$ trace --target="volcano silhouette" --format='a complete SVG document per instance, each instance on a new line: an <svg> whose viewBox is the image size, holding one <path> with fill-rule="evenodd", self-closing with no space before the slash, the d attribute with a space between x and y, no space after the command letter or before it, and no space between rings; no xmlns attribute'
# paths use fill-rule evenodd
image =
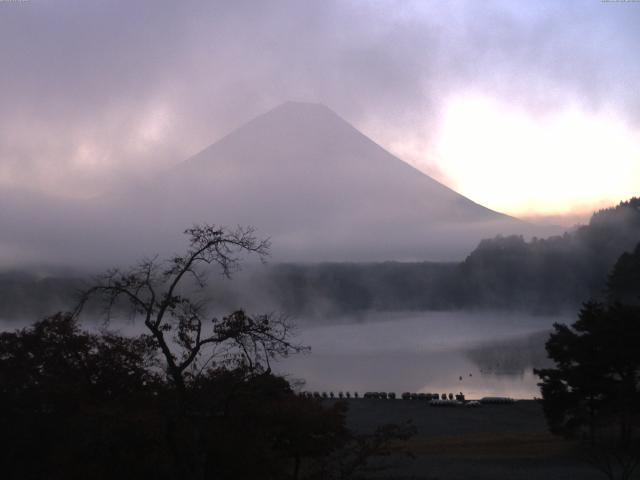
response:
<svg viewBox="0 0 640 480"><path fill-rule="evenodd" d="M36 213L14 213L12 232L12 238L36 251L52 253L63 263L92 263L96 260L129 259L144 254L183 251L185 242L182 231L193 224L206 222L224 226L252 225L260 237L271 237L273 261L374 261L459 260L469 253L481 239L499 234L529 234L536 227L477 204L438 182L389 153L325 106L307 103L288 102L252 120L194 156L167 171L151 175L147 181L125 186L81 206L67 206L56 214L39 208ZM30 214L34 220L26 229L19 225ZM32 245L19 240L22 228ZM39 237L46 238L47 245L36 246ZM47 229L47 235L39 235L38 229ZM66 219L78 219L71 227Z"/></svg>
<svg viewBox="0 0 640 480"><path fill-rule="evenodd" d="M166 233L180 231L191 223L204 221L231 226L238 224L255 226L260 234L271 237L274 257L279 260L298 261L344 261L441 259L457 259L469 252L481 238L498 234L522 233L529 227L526 223L483 207L448 188L389 153L326 107L316 104L288 102L256 118L163 175L156 181L125 195L124 203L127 209L139 210L139 215Z"/></svg>

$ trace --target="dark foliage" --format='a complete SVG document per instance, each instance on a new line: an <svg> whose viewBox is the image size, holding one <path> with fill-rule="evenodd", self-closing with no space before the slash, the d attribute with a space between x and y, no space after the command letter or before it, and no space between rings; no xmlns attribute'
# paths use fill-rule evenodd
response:
<svg viewBox="0 0 640 480"><path fill-rule="evenodd" d="M613 208L605 209L594 213L588 225L580 227L573 232L545 239L533 239L528 242L521 237L501 237L482 241L460 267L460 284L464 293L459 294L463 305L474 306L520 308L554 311L565 308L575 308L586 298L602 298L605 290L607 275L620 255L634 248L640 238L640 198L633 198Z"/></svg>
<svg viewBox="0 0 640 480"><path fill-rule="evenodd" d="M640 347L640 306L620 303L616 300L629 295L635 288L636 298L640 291L633 283L640 271L636 257L639 250L637 246L633 254L625 254L618 260L609 279L609 296L613 301L607 304L592 302L584 304L577 321L571 326L556 324L545 346L549 356L555 363L555 367L536 371L540 377L544 411L550 430L554 433L568 437L582 439L586 458L610 478L629 478L640 461Z"/></svg>
<svg viewBox="0 0 640 480"><path fill-rule="evenodd" d="M4 478L114 478L166 472L165 454L160 446L162 435L162 422L159 413L163 395L161 378L155 372L157 365L155 350L147 337L129 339L108 334L97 336L80 331L76 322L70 315L59 314L20 331L0 334L0 415L3 434L1 452Z"/></svg>
<svg viewBox="0 0 640 480"><path fill-rule="evenodd" d="M633 252L625 252L618 260L615 264L608 278L607 285L608 302L617 302L637 305L640 301L640 242L638 244Z"/></svg>
<svg viewBox="0 0 640 480"><path fill-rule="evenodd" d="M74 314L58 314L27 329L0 334L0 427L4 433L0 451L3 478L96 479L128 478L243 479L353 478L372 456L387 453L387 442L407 434L406 430L389 428L376 433L372 438L352 435L345 427L345 404L338 403L327 408L315 400L295 395L287 381L272 374L269 360L305 349L292 343L287 319L271 315L249 315L240 309L220 318L211 317L197 293L207 287L207 265L217 265L226 277L237 268L242 253L267 254L268 244L255 238L251 228L231 230L201 224L186 231L190 243L185 253L166 260L146 259L126 270L113 269L100 276L83 294ZM113 313L129 312L133 321L141 321L147 334L129 338L110 333L91 334L80 329L76 319L86 305L96 299L103 309L107 326ZM330 467L346 451L359 453L349 472Z"/></svg>
<svg viewBox="0 0 640 480"><path fill-rule="evenodd" d="M456 264L434 263L429 262L415 263L386 262L374 264L329 263L313 265L281 264L273 267L266 273L267 277L261 282L267 286L267 294L285 311L300 314L349 314L371 310L443 310L458 307L457 298L457 283Z"/></svg>
<svg viewBox="0 0 640 480"><path fill-rule="evenodd" d="M84 286L85 281L81 275L66 272L56 271L45 277L41 277L34 273L11 270L0 272L0 319L26 319L43 318L53 312L70 309L75 303L77 291Z"/></svg>
<svg viewBox="0 0 640 480"><path fill-rule="evenodd" d="M633 421L640 413L640 314L640 308L621 304L607 305L596 303L586 303L580 313L578 321L571 326L557 324L546 345L549 356L556 364L556 368L539 370L542 381L543 404L552 432L573 436L584 433L590 437L596 434L597 426L618 424L621 442L628 442L633 430L639 426Z"/></svg>
<svg viewBox="0 0 640 480"><path fill-rule="evenodd" d="M156 345L151 337L127 338L107 333L91 334L81 330L72 315L58 314L23 330L0 334L0 427L3 431L0 453L3 479L58 479L195 478L195 473L179 463L193 458L175 454L176 445L193 447L200 457L204 477L226 479L257 478L275 479L298 478L356 478L373 457L389 454L391 440L404 438L412 432L409 428L387 427L370 436L355 436L345 428L346 404L324 405L317 401L296 395L284 379L268 373L255 374L245 369L210 369L189 383L184 401L190 422L176 415L177 395L175 384L164 374ZM350 458L349 471L336 468Z"/></svg>

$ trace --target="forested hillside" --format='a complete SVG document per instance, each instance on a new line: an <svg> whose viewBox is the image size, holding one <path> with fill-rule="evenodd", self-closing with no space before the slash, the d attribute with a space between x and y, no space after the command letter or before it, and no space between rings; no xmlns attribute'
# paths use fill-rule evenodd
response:
<svg viewBox="0 0 640 480"><path fill-rule="evenodd" d="M589 223L563 235L527 241L521 236L498 237L481 241L465 260L459 263L415 262L284 264L275 264L255 271L240 285L214 282L215 297L223 303L222 307L255 306L262 301L269 307L295 315L338 315L370 310L518 309L539 313L550 313L574 309L586 299L604 297L608 273L622 253L632 251L640 241L640 198L633 198L614 207L595 212ZM75 291L82 285L82 278L65 276L39 278L23 273L7 272L0 275L0 318L36 318L73 304Z"/></svg>
<svg viewBox="0 0 640 480"><path fill-rule="evenodd" d="M621 253L633 250L640 241L640 198L633 198L614 207L595 212L589 223L563 235L527 241L521 236L497 237L485 240L461 263L408 263L281 265L271 268L270 289L278 304L293 312L331 310L347 312L370 309L383 310L403 310L479 308L488 309L520 309L542 313L573 309L585 299L604 295L608 273Z"/></svg>
<svg viewBox="0 0 640 480"><path fill-rule="evenodd" d="M462 287L458 292L460 305L491 307L525 307L536 310L553 310L579 303L588 298L601 297L604 293L607 275L621 254L633 250L640 240L640 198L633 198L612 208L604 209L594 213L589 223L561 236L525 241L521 236L499 237L489 240L483 240L459 267L458 276Z"/></svg>

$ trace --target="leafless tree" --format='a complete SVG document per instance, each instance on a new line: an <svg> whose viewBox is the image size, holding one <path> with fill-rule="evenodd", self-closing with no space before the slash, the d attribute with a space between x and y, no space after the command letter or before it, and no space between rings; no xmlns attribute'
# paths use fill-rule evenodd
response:
<svg viewBox="0 0 640 480"><path fill-rule="evenodd" d="M208 267L217 266L223 275L228 277L239 268L242 255L254 254L263 261L268 254L269 241L256 238L253 228L238 227L234 230L203 224L188 229L184 232L189 238L189 246L185 254L161 261L156 257L145 259L126 270L112 269L97 278L95 284L83 292L76 312L78 316L88 301L97 299L104 307L105 321L109 321L117 308L127 306L134 318L142 320L147 331L152 336L164 358L168 377L179 391L184 391L189 378L213 361L247 367L250 372L270 371L270 359L300 351L304 348L290 342L291 327L286 318L271 314L252 316L240 310L220 319L208 316L205 302L198 299L196 293L205 291L207 284Z"/></svg>

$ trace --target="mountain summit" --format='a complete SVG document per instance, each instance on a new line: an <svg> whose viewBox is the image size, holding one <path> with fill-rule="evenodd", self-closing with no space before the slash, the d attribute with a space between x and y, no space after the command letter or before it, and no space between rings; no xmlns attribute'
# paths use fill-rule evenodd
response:
<svg viewBox="0 0 640 480"><path fill-rule="evenodd" d="M497 234L521 233L528 228L525 223L485 208L460 195L387 152L328 108L317 104L288 102L256 118L161 176L160 180L124 196L125 208L152 222L158 234L167 235L195 222L209 222L226 225L247 224L255 226L260 234L272 237L274 259L290 261L355 261L459 259L469 252L481 238Z"/></svg>
<svg viewBox="0 0 640 480"><path fill-rule="evenodd" d="M55 212L38 207L32 212L23 209L2 220L9 227L10 239L22 249L28 249L32 258L54 256L56 262L88 264L129 260L148 253L180 251L185 242L181 232L192 224L204 222L230 226L253 225L260 236L269 236L272 241L272 258L276 261L319 261L458 260L468 254L481 239L499 234L530 233L532 226L474 203L392 155L325 106L315 104L288 102L252 120L191 158L141 184L124 186L117 191L81 205L67 205ZM35 224L23 221L28 217L41 219Z"/></svg>

